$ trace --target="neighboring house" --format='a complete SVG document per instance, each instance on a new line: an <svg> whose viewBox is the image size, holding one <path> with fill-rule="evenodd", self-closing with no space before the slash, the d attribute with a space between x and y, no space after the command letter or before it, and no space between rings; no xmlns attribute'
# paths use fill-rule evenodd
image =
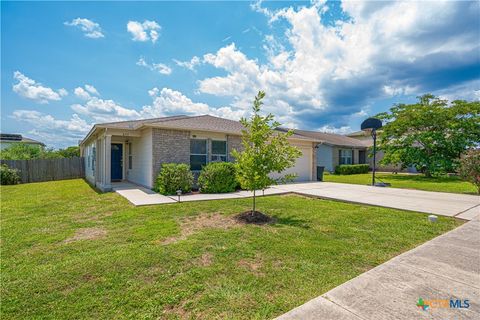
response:
<svg viewBox="0 0 480 320"><path fill-rule="evenodd" d="M400 165L381 165L379 162L384 158L384 152L380 150L381 151L377 151L376 158L376 167L381 171L402 171L412 173L417 173L416 167L409 167L402 170ZM370 133L363 131L358 131L346 135L349 137L355 139L359 141L369 148L373 147L373 139ZM369 158L368 162L372 168L373 162L373 158ZM378 144L378 137L377 139L377 146Z"/></svg>
<svg viewBox="0 0 480 320"><path fill-rule="evenodd" d="M295 130L295 133L307 137L313 138L319 142L316 149L317 166L325 167L325 171L334 172L336 165L365 164L369 163L367 146L363 142L343 135L313 131L299 130Z"/></svg>
<svg viewBox="0 0 480 320"><path fill-rule="evenodd" d="M154 186L155 180L163 163L188 163L193 171L199 171L206 163L214 161L233 161L231 154L232 149L241 149L241 132L243 128L240 122L206 115L202 116L178 116L150 119L99 124L95 125L80 143L81 155L85 157L85 165L86 179L92 184L104 191L111 190L111 182L126 180L150 188ZM323 142L314 138L294 133L289 139L292 145L296 146L302 151L302 155L293 167L286 172L298 174L297 181L312 181L316 179L316 145Z"/></svg>
<svg viewBox="0 0 480 320"><path fill-rule="evenodd" d="M36 140L24 137L22 135L18 134L9 134L1 133L0 136L0 150L3 150L9 148L12 144L17 143L21 143L30 145L34 145L42 147L45 147L45 144Z"/></svg>

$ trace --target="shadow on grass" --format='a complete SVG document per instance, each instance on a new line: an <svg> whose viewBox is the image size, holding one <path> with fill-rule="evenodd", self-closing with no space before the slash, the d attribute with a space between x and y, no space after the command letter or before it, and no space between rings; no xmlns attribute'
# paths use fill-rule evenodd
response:
<svg viewBox="0 0 480 320"><path fill-rule="evenodd" d="M297 227L305 229L310 229L310 226L306 220L300 219L293 217L282 217L274 216L272 217L276 220L275 221L272 225L273 226L277 226L277 227L282 225L294 227Z"/></svg>

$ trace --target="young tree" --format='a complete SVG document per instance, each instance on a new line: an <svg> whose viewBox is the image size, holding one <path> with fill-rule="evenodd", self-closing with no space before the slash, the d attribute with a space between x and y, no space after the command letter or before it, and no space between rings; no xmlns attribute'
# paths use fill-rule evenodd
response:
<svg viewBox="0 0 480 320"><path fill-rule="evenodd" d="M480 194L480 149L471 149L461 156L460 163L458 173L464 180L469 182L476 186L479 194Z"/></svg>
<svg viewBox="0 0 480 320"><path fill-rule="evenodd" d="M480 101L469 102L460 100L449 102L429 94L419 97L419 102L412 104L398 104L391 108L389 112L382 113L376 116L385 122L380 135L379 149L384 151L385 155L381 163L386 164L399 164L405 167L414 166L419 170L424 172L426 176L455 171L456 161L465 150L476 145L480 140Z"/></svg>
<svg viewBox="0 0 480 320"><path fill-rule="evenodd" d="M297 158L301 156L301 151L297 148L290 145L287 138L293 134L293 131L281 132L274 129L281 125L274 120L272 113L265 116L260 115L261 107L263 104L262 100L265 96L265 92L259 91L253 103L253 113L249 119L243 118L240 121L245 128L242 132L242 140L243 152L233 150L232 154L236 161L235 165L237 178L242 188L253 191L253 205L251 213L255 215L256 207L256 190L262 190L273 184L276 184L279 180L284 181L294 178L294 175L286 175L279 179L275 179L270 176L271 173L281 173L286 169L293 166Z"/></svg>

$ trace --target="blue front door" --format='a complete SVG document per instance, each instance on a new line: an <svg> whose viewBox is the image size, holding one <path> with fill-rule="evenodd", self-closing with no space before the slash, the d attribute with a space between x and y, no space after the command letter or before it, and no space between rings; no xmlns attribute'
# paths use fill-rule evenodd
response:
<svg viewBox="0 0 480 320"><path fill-rule="evenodd" d="M122 180L122 171L123 149L123 145L121 144L111 144L111 180L113 181L117 180Z"/></svg>

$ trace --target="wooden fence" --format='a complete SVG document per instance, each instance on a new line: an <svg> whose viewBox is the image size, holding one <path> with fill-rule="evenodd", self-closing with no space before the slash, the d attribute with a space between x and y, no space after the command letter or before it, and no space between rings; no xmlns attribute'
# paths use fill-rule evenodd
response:
<svg viewBox="0 0 480 320"><path fill-rule="evenodd" d="M68 179L81 178L85 177L84 158L82 157L75 157L71 158L46 159L24 160L0 160L0 164L6 164L9 168L18 169L21 181L21 183L37 182Z"/></svg>

